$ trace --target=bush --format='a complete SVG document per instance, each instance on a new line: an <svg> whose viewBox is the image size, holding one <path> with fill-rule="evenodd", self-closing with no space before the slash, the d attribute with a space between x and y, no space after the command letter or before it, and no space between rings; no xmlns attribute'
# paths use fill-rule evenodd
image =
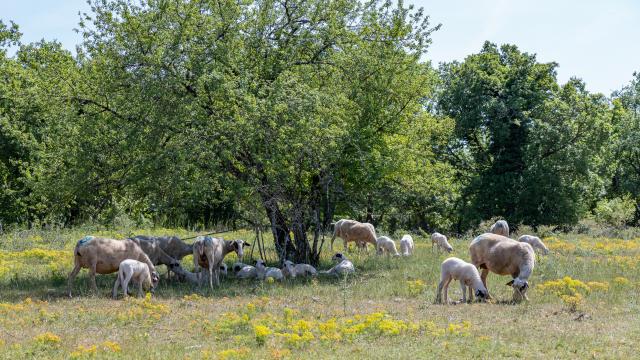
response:
<svg viewBox="0 0 640 360"><path fill-rule="evenodd" d="M620 198L614 198L609 200L605 199L598 202L594 211L594 220L601 225L608 225L616 227L621 227L628 223L633 219L635 211L635 202L628 196Z"/></svg>

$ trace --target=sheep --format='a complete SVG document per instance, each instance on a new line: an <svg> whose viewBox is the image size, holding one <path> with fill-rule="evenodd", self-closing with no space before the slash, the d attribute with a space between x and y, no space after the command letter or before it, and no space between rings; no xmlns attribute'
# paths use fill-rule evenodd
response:
<svg viewBox="0 0 640 360"><path fill-rule="evenodd" d="M118 287L122 286L125 298L128 294L128 285L131 280L138 284L138 296L143 296L143 288L148 289L153 293L159 281L158 273L150 272L149 266L146 263L131 259L127 259L122 261L119 265L118 275L114 284L112 296L116 300Z"/></svg>
<svg viewBox="0 0 640 360"><path fill-rule="evenodd" d="M403 256L409 256L413 254L414 247L414 243L411 235L406 234L401 238L400 242L400 246L401 252Z"/></svg>
<svg viewBox="0 0 640 360"><path fill-rule="evenodd" d="M355 273L355 268L352 262L345 257L342 253L337 253L332 257L332 261L336 262L335 266L328 270L319 272L319 273L323 274L339 276Z"/></svg>
<svg viewBox="0 0 640 360"><path fill-rule="evenodd" d="M348 242L356 242L358 247L366 249L366 244L370 243L375 246L377 239L374 226L369 223L361 223L354 220L342 219L335 223L334 230L330 245L330 249L333 250L333 244L336 237L339 237L343 239L344 248L347 249Z"/></svg>
<svg viewBox="0 0 640 360"><path fill-rule="evenodd" d="M295 264L291 261L288 260L284 262L284 266L282 270L284 276L288 276L294 278L298 276L317 276L317 270L312 266L308 264L300 263L302 264Z"/></svg>
<svg viewBox="0 0 640 360"><path fill-rule="evenodd" d="M178 260L172 257L165 252L161 247L159 242L156 238L143 236L136 236L129 239L137 243L150 259L154 265L165 265L169 268L174 264L178 264Z"/></svg>
<svg viewBox="0 0 640 360"><path fill-rule="evenodd" d="M249 265L245 265L236 271L236 277L242 279L256 278L257 276L257 269L253 266ZM235 269L235 264L234 267Z"/></svg>
<svg viewBox="0 0 640 360"><path fill-rule="evenodd" d="M261 280L266 280L264 279L272 278L275 280L283 280L284 276L281 270L277 268L273 267L267 267L265 262L261 259L257 259L255 268L257 272L257 278Z"/></svg>
<svg viewBox="0 0 640 360"><path fill-rule="evenodd" d="M509 228L508 223L504 220L498 220L496 223L491 226L489 232L507 237L509 237Z"/></svg>
<svg viewBox="0 0 640 360"><path fill-rule="evenodd" d="M230 241L219 238L213 238L209 236L198 236L193 245L193 250L194 272L198 273L198 280L201 281L201 276L200 267L208 268L209 274L209 284L211 289L213 289L214 274L216 287L220 285L219 277L220 265L227 254L234 250L241 261L243 254L243 247L251 245L241 240L236 240Z"/></svg>
<svg viewBox="0 0 640 360"><path fill-rule="evenodd" d="M74 267L68 277L68 284L67 288L69 297L73 296L71 290L73 281L82 268L88 268L90 272L90 283L93 291L97 293L97 287L95 278L96 274L109 274L118 271L120 263L124 260L129 259L137 260L147 264L152 274L158 274L152 262L136 242L127 239L121 240L90 236L86 236L78 241L74 249Z"/></svg>
<svg viewBox="0 0 640 360"><path fill-rule="evenodd" d="M241 262L236 262L232 265L232 269L233 273L237 273L239 271L243 268L247 266L252 266Z"/></svg>
<svg viewBox="0 0 640 360"><path fill-rule="evenodd" d="M471 243L469 249L472 262L478 268L482 269L481 280L487 289L487 276L490 271L500 275L510 275L514 278L505 285L514 287L513 302L520 302L523 298L528 300L526 293L529 286L528 282L535 265L535 254L533 248L528 243L516 241L512 239L499 235L491 233L485 233L475 238Z"/></svg>
<svg viewBox="0 0 640 360"><path fill-rule="evenodd" d="M134 238L139 240L141 245L144 242L154 242L169 256L178 261L182 260L184 257L193 253L193 245L185 243L179 238L175 236L164 236L158 237L142 235L136 235ZM172 266L168 266L169 270L166 276L170 276Z"/></svg>
<svg viewBox="0 0 640 360"><path fill-rule="evenodd" d="M219 271L221 275L226 277L228 274L228 268L226 264L226 263L223 262L219 267Z"/></svg>
<svg viewBox="0 0 640 360"><path fill-rule="evenodd" d="M435 244L436 248L440 248L449 253L451 253L453 250L452 246L448 243L447 238L446 236L440 233L436 232L435 232L431 235L432 243L432 251L434 247Z"/></svg>
<svg viewBox="0 0 640 360"><path fill-rule="evenodd" d="M529 235L523 235L519 237L517 241L522 242L528 243L530 245L535 249L541 250L544 255L547 255L549 251L546 245L542 242L540 238L535 236Z"/></svg>
<svg viewBox="0 0 640 360"><path fill-rule="evenodd" d="M481 301L485 300L488 293L486 288L481 279L477 267L458 258L453 257L444 260L441 266L441 279L438 286L436 300L437 304L442 302L442 293L444 290L444 304L448 304L448 289L449 283L453 280L459 280L461 287L463 296L462 301L467 303L466 290L468 286L469 301L473 301L474 297L473 289L475 292L475 296Z"/></svg>
<svg viewBox="0 0 640 360"><path fill-rule="evenodd" d="M392 239L386 236L382 236L378 238L377 237L376 250L377 254L380 255L384 253L388 255L392 254L395 256L400 256L400 255L397 251L395 243Z"/></svg>

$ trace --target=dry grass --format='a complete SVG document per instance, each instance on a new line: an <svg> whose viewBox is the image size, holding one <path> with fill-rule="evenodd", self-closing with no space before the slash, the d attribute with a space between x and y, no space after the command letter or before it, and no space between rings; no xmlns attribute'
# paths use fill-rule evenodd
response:
<svg viewBox="0 0 640 360"><path fill-rule="evenodd" d="M432 252L428 240L416 237L416 254L411 258L389 258L357 253L350 254L359 272L346 280L321 278L271 284L225 278L222 286L211 294L206 287L199 289L186 284L162 283L153 299L112 300L108 297L114 276L98 276L99 294L90 294L85 270L75 283L75 299L64 298L67 272L71 269L71 248L88 229L52 232L27 232L10 234L0 238L0 358L150 358L273 359L324 358L416 358L441 356L467 358L632 358L637 356L637 340L640 336L639 300L640 278L640 239L624 240L570 236L544 239L553 253L539 259L531 281L530 302L509 306L510 288L504 285L508 279L490 275L489 287L498 300L495 304L433 305L440 264L448 255ZM455 239L453 256L468 259L466 245L471 239ZM189 235L186 231L160 229L141 231L147 233ZM239 232L225 237L241 237L252 242L251 232ZM102 232L108 236L124 237L134 231ZM460 297L459 287L455 284L449 288L452 299ZM320 268L330 267L327 253Z"/></svg>

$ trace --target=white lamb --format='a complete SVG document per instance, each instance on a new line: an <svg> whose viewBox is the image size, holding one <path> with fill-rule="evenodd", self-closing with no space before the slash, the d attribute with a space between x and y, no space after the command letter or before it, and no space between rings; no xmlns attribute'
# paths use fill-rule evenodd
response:
<svg viewBox="0 0 640 360"><path fill-rule="evenodd" d="M401 252L403 256L409 256L413 254L414 247L414 243L411 235L406 234L401 238L400 242L400 246Z"/></svg>
<svg viewBox="0 0 640 360"><path fill-rule="evenodd" d="M265 262L261 259L257 259L256 264L257 278L261 280L266 280L264 279L272 278L275 280L283 280L284 276L281 270L277 268L273 267L267 267Z"/></svg>
<svg viewBox="0 0 640 360"><path fill-rule="evenodd" d="M453 250L452 246L448 243L447 238L446 236L440 233L436 232L435 232L431 235L432 243L432 250L433 250L435 244L436 247L448 252L452 252Z"/></svg>
<svg viewBox="0 0 640 360"><path fill-rule="evenodd" d="M392 239L386 236L382 236L377 238L376 245L376 251L378 255L385 253L389 255L399 256L400 255L397 251L395 243Z"/></svg>
<svg viewBox="0 0 640 360"><path fill-rule="evenodd" d="M518 242L523 242L527 243L535 249L541 250L544 255L547 255L549 251L546 245L542 242L540 238L535 236L529 235L523 235L518 238Z"/></svg>
<svg viewBox="0 0 640 360"><path fill-rule="evenodd" d="M444 290L444 304L448 304L448 289L449 283L453 280L459 280L462 291L462 301L467 303L466 290L468 286L469 301L473 301L474 297L474 292L479 301L486 299L488 293L486 288L482 282L479 272L475 266L458 258L453 257L444 260L441 266L441 279L437 291L436 302L442 303L442 293Z"/></svg>
<svg viewBox="0 0 640 360"><path fill-rule="evenodd" d="M156 272L151 272L148 265L146 263L131 259L126 259L120 263L116 280L113 287L112 296L115 300L117 296L118 287L122 286L125 298L128 294L128 285L131 280L138 284L138 295L143 296L143 288L150 289L153 293L159 281L159 277Z"/></svg>
<svg viewBox="0 0 640 360"><path fill-rule="evenodd" d="M319 273L324 274L337 276L341 276L354 273L355 272L355 268L352 262L345 257L342 253L337 253L332 257L332 261L336 262L336 265L330 269L326 271L322 271Z"/></svg>
<svg viewBox="0 0 640 360"><path fill-rule="evenodd" d="M308 264L301 263L299 264L295 264L291 261L288 260L284 262L284 266L282 270L284 276L288 276L292 278L299 276L317 276L317 270L312 266Z"/></svg>

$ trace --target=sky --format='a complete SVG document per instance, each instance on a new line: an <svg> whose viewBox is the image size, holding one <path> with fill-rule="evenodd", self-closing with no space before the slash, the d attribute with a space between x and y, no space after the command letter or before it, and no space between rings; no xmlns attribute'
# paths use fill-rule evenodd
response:
<svg viewBox="0 0 640 360"><path fill-rule="evenodd" d="M558 79L562 84L573 76L582 78L590 91L601 92L607 95L629 82L634 71L640 71L640 0L537 0L533 1L517 0L453 0L445 1L405 0L405 3L423 7L431 19L432 25L442 24L442 28L432 35L433 43L426 57L435 63L462 60L468 55L479 51L486 40L499 44L509 43L517 45L522 51L537 54L538 61L547 62L554 61L559 64ZM9 19L15 21L20 27L25 43L43 39L60 41L68 50L74 50L76 44L81 43L81 36L72 30L77 27L79 10L86 11L90 10L85 0L0 0L0 19L7 23Z"/></svg>

